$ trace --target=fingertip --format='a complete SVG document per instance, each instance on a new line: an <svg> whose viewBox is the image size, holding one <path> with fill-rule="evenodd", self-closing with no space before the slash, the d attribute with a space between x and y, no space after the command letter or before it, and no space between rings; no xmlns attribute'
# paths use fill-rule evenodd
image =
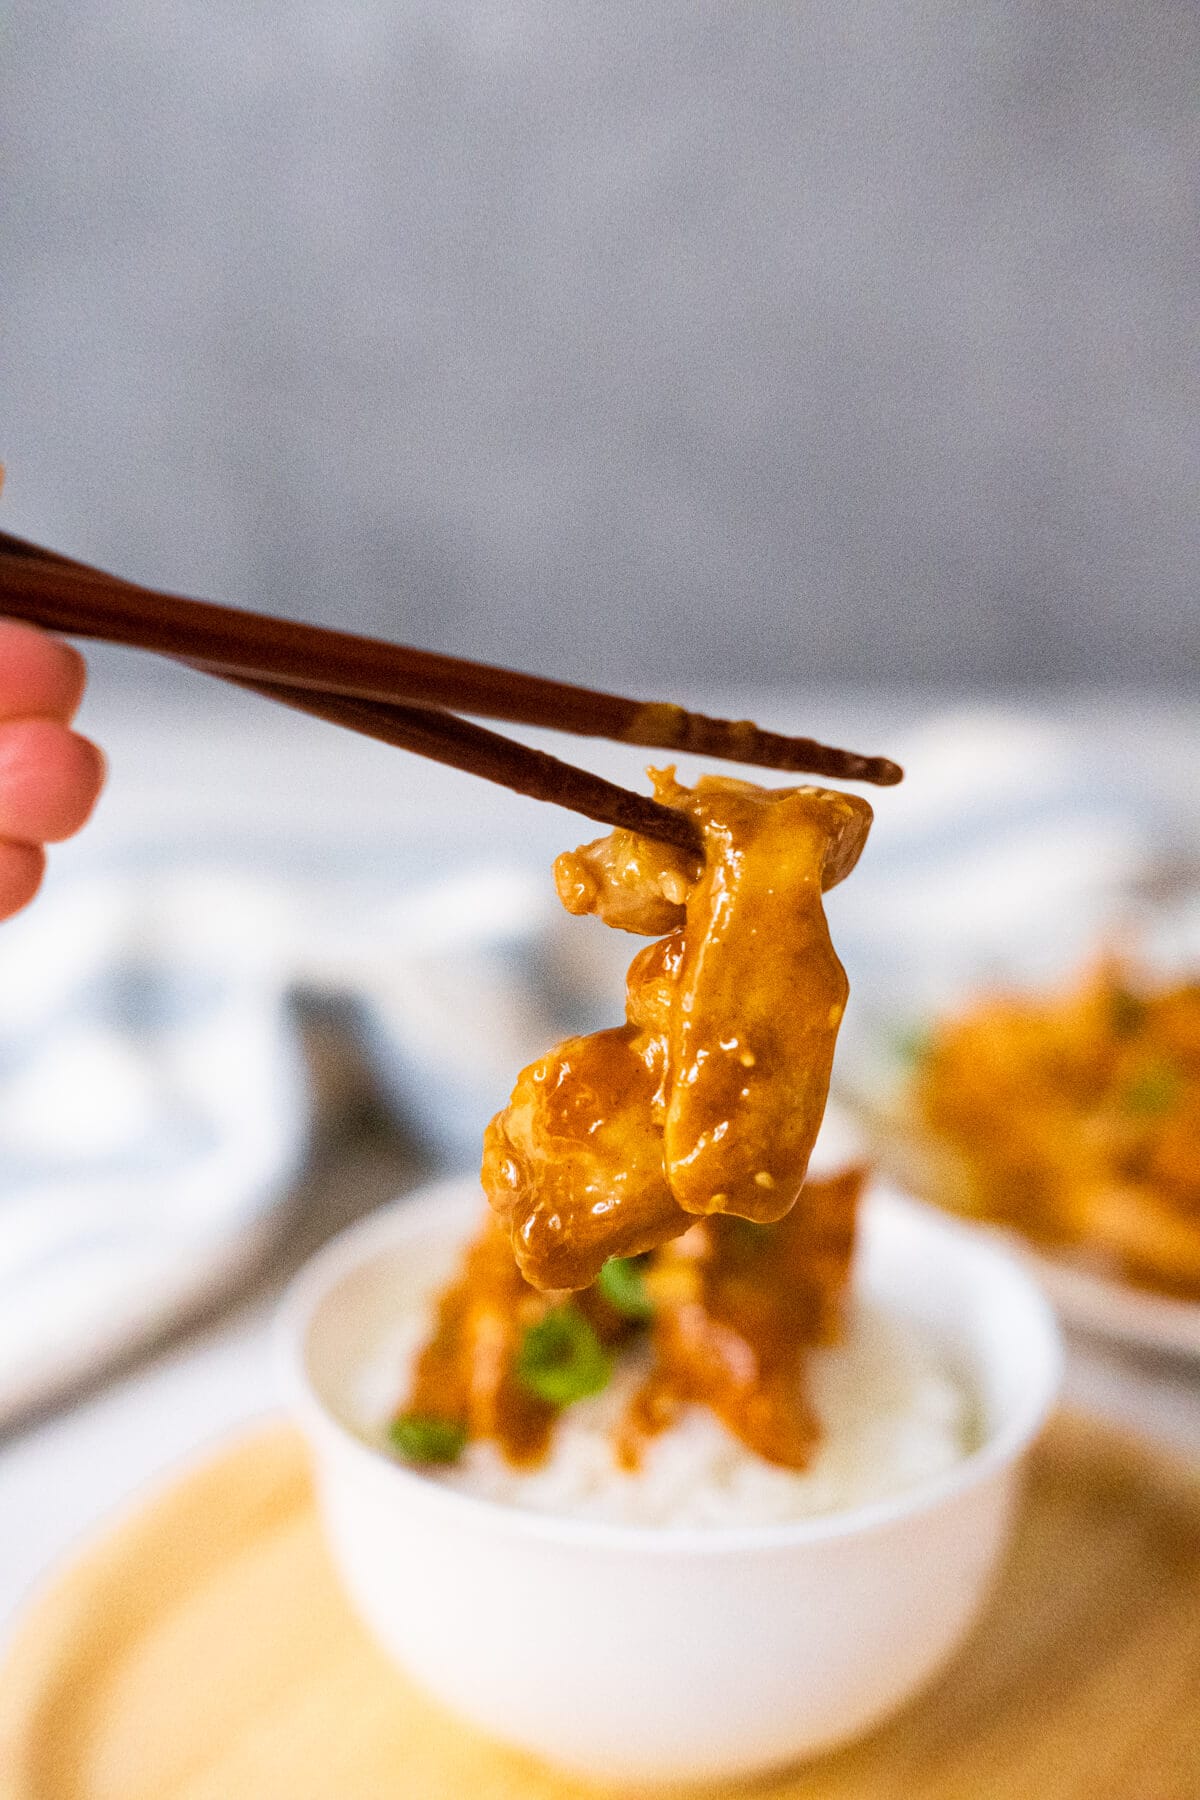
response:
<svg viewBox="0 0 1200 1800"><path fill-rule="evenodd" d="M90 739L72 731L71 736L76 747L80 763L80 801L83 811L73 830L79 830L89 819L101 795L107 778L108 762L104 751Z"/></svg>
<svg viewBox="0 0 1200 1800"><path fill-rule="evenodd" d="M98 801L107 771L107 763L103 753L95 743L78 733L68 730L63 733L64 740L58 777L57 804L49 809L55 815L47 820L45 829L36 833L41 843L60 842L76 834L88 821Z"/></svg>
<svg viewBox="0 0 1200 1800"><path fill-rule="evenodd" d="M76 713L83 698L87 676L87 665L84 655L75 645L55 636L50 636L51 655L49 661L58 688L60 709L55 715L65 723L69 723Z"/></svg>
<svg viewBox="0 0 1200 1800"><path fill-rule="evenodd" d="M9 919L32 901L40 886L45 872L46 858L44 850L40 846L10 841L0 840L0 921Z"/></svg>
<svg viewBox="0 0 1200 1800"><path fill-rule="evenodd" d="M0 722L0 839L37 844L62 841L81 829L93 810L103 782L106 765L101 751L90 741L56 721L40 717Z"/></svg>
<svg viewBox="0 0 1200 1800"><path fill-rule="evenodd" d="M78 709L86 683L86 663L82 654L72 645L25 622L0 618L0 718L41 716L69 724Z"/></svg>
<svg viewBox="0 0 1200 1800"><path fill-rule="evenodd" d="M77 646L56 638L55 642L60 658L60 679L62 686L64 710L58 715L66 723L70 723L77 712L82 701L87 681L87 664L84 656Z"/></svg>

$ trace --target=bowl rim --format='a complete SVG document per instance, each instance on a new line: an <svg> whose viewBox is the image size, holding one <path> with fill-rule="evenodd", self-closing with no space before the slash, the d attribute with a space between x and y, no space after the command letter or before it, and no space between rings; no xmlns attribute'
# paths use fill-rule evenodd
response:
<svg viewBox="0 0 1200 1800"><path fill-rule="evenodd" d="M969 1265L1004 1284L1024 1316L1023 1347L1036 1377L992 1432L953 1465L893 1494L840 1510L796 1519L740 1525L675 1525L624 1523L548 1512L459 1490L398 1461L357 1434L330 1410L310 1379L306 1365L308 1334L320 1307L336 1284L409 1237L422 1235L435 1213L452 1233L467 1220L467 1201L483 1201L478 1178L460 1176L417 1186L331 1238L292 1278L277 1311L273 1329L273 1356L287 1409L313 1448L345 1460L371 1480L391 1486L405 1505L434 1511L479 1530L573 1546L661 1554L727 1555L735 1552L780 1550L868 1535L940 1509L1018 1462L1043 1428L1059 1394L1064 1366L1064 1346L1053 1307L1018 1255L880 1181L871 1182L865 1209L904 1218L921 1232L941 1238Z"/></svg>

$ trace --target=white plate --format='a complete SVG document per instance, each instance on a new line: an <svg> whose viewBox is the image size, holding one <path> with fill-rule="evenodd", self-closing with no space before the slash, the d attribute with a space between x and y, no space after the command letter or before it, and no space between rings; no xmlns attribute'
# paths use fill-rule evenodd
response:
<svg viewBox="0 0 1200 1800"><path fill-rule="evenodd" d="M1200 1359L1200 1303L1160 1295L1071 1266L1026 1248L1026 1253L1044 1289L1064 1322L1073 1328L1134 1346Z"/></svg>
<svg viewBox="0 0 1200 1800"><path fill-rule="evenodd" d="M1070 1264L1033 1247L1015 1231L966 1218L952 1210L949 1214L974 1233L1000 1240L1024 1262L1054 1306L1064 1324L1074 1330L1143 1349L1200 1359L1200 1303L1160 1295ZM915 1204L944 1216L948 1210L922 1198Z"/></svg>

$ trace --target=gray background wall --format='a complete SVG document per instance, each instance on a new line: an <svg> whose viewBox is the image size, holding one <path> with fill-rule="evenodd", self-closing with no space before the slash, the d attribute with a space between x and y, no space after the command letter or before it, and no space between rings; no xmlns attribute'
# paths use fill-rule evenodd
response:
<svg viewBox="0 0 1200 1800"><path fill-rule="evenodd" d="M714 4L699 0L348 0L328 1L43 0L8 13L1 41L4 522L145 579L587 679L1039 681L1191 679L1199 640L1196 427L1200 8L1185 0L839 0L838 5Z"/></svg>

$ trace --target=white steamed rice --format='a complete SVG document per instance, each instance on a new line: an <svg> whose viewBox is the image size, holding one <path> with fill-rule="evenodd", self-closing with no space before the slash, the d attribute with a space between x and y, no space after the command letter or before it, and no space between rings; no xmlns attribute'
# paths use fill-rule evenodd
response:
<svg viewBox="0 0 1200 1800"><path fill-rule="evenodd" d="M641 1468L633 1475L617 1468L612 1452L612 1430L646 1368L639 1355L624 1354L605 1392L565 1408L548 1461L533 1470L513 1470L490 1442L470 1444L456 1465L429 1478L491 1501L557 1514L624 1524L715 1527L780 1522L843 1510L897 1493L952 1466L973 1447L974 1419L970 1393L930 1335L861 1298L854 1303L843 1343L811 1354L809 1389L825 1435L809 1469L799 1473L772 1466L746 1448L704 1408L688 1407L675 1426L649 1443ZM428 1327L426 1318L408 1316L363 1368L354 1398L357 1428L371 1441L386 1446L387 1422L407 1388L410 1366Z"/></svg>

